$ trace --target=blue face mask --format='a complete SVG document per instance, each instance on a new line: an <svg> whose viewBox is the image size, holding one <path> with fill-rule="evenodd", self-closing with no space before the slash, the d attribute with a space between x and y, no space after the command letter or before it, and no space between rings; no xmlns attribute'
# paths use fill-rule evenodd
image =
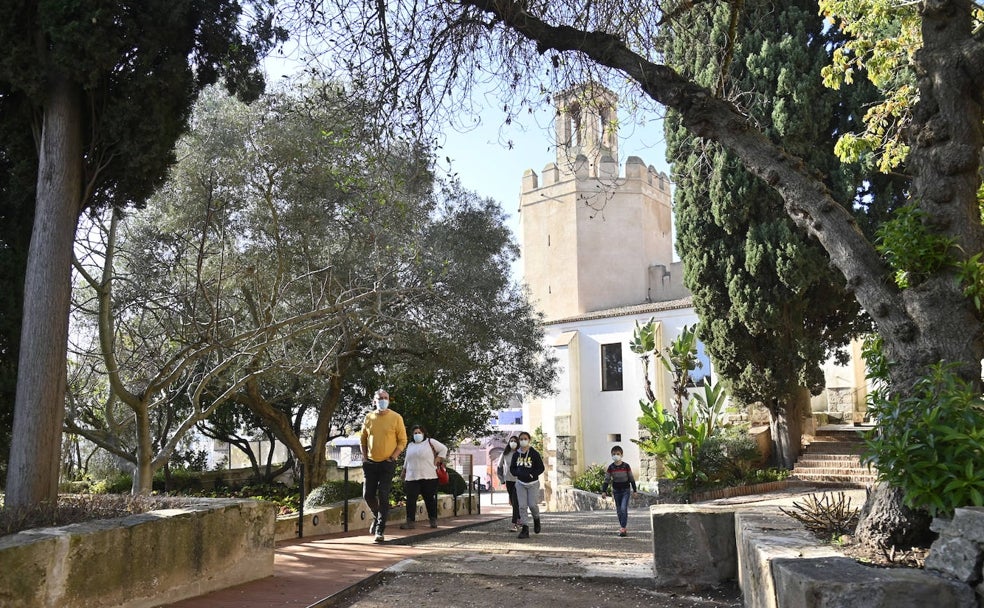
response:
<svg viewBox="0 0 984 608"><path fill-rule="evenodd" d="M622 455L618 454L613 454L612 456L612 460L616 463L618 463L622 461Z"/></svg>
<svg viewBox="0 0 984 608"><path fill-rule="evenodd" d="M387 409L389 404L389 400L387 399L378 399L377 402L377 409L381 411Z"/></svg>
<svg viewBox="0 0 984 608"><path fill-rule="evenodd" d="M419 433L413 433L413 438L416 443L421 443L424 439L423 434Z"/></svg>

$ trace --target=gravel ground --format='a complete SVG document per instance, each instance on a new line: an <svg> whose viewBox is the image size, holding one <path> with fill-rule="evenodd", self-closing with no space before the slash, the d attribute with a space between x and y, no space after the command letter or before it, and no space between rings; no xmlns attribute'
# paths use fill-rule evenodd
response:
<svg viewBox="0 0 984 608"><path fill-rule="evenodd" d="M732 587L697 593L653 589L651 536L644 522L648 509L630 513L630 533L628 538L618 538L614 512L543 513L543 533L526 540L518 540L506 521L498 521L418 543L424 550L419 557L402 562L387 571L378 584L335 605L356 608L389 608L410 601L416 604L457 608L496 608L521 603L531 607L583 608L613 606L620 608L738 608L743 605L739 589ZM632 530L633 523L642 530Z"/></svg>

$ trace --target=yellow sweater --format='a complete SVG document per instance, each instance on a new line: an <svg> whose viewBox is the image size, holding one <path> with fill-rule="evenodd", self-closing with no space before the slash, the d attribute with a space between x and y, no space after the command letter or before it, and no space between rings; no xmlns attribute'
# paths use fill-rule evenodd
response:
<svg viewBox="0 0 984 608"><path fill-rule="evenodd" d="M408 442L406 430L402 416L395 411L387 410L385 414L375 411L368 413L364 421L361 434L361 442L363 453L368 455L369 460L379 462L384 461L401 452L406 448Z"/></svg>

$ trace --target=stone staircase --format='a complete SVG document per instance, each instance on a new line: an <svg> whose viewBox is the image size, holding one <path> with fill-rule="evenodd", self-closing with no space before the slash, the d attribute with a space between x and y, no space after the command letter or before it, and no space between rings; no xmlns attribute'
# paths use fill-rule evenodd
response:
<svg viewBox="0 0 984 608"><path fill-rule="evenodd" d="M803 450L792 471L792 478L811 484L833 484L855 486L863 486L875 482L875 471L861 464L859 456L863 447L862 432L869 428L850 425L829 425L818 428L811 442L805 443Z"/></svg>

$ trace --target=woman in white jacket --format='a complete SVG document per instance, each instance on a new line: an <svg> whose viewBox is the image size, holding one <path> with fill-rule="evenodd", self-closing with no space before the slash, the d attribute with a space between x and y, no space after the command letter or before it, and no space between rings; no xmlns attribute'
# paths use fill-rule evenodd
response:
<svg viewBox="0 0 984 608"><path fill-rule="evenodd" d="M403 529L415 529L416 508L418 496L423 496L431 528L437 528L437 466L447 458L448 448L440 442L428 437L425 427L418 424L411 427L411 440L406 451L404 465L404 487L406 495L406 522L399 527Z"/></svg>
<svg viewBox="0 0 984 608"><path fill-rule="evenodd" d="M512 523L513 531L519 531L519 512L517 495L516 490L516 477L511 473L510 468L513 453L518 447L518 436L511 436L508 440L507 444L499 460L496 471L499 482L506 485L509 501L512 508Z"/></svg>

